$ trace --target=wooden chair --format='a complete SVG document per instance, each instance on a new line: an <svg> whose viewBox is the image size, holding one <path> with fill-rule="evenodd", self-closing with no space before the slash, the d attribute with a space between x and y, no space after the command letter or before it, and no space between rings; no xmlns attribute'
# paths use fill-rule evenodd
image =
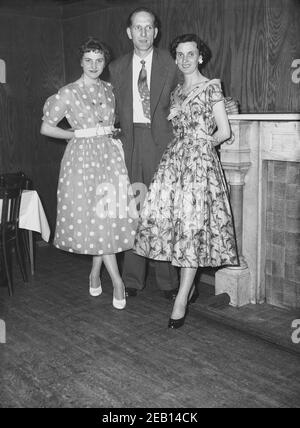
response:
<svg viewBox="0 0 300 428"><path fill-rule="evenodd" d="M4 173L0 174L0 187L13 188L19 188L23 190L31 190L32 188L32 182L23 172L19 171L20 172L12 173Z"/></svg>
<svg viewBox="0 0 300 428"><path fill-rule="evenodd" d="M21 189L10 189L0 188L1 213L0 234L0 247L8 286L9 294L13 295L12 264L12 249L14 248L24 282L28 282L26 270L26 266L24 262L24 250L20 236L20 230L18 225L19 221L19 216L21 197Z"/></svg>
<svg viewBox="0 0 300 428"><path fill-rule="evenodd" d="M32 180L25 175L22 171L11 173L4 173L0 174L0 187L9 188L15 188L23 190L32 190L33 187ZM21 230L22 239L24 240L25 247L28 258L31 265L31 272L34 276L35 254L35 246L34 235L32 231L26 230Z"/></svg>

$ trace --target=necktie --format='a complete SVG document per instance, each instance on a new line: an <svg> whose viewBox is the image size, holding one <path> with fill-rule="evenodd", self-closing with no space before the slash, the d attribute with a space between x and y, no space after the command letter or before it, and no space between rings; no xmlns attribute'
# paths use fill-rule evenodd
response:
<svg viewBox="0 0 300 428"><path fill-rule="evenodd" d="M142 67L139 74L138 81L138 88L140 96L142 101L143 111L146 118L150 120L150 93L147 82L147 71L145 67L145 61L141 60Z"/></svg>

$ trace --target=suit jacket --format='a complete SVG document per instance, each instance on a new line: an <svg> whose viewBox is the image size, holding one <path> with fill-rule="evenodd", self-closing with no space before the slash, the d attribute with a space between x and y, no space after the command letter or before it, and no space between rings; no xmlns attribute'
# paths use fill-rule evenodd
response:
<svg viewBox="0 0 300 428"><path fill-rule="evenodd" d="M179 81L179 73L174 61L167 51L154 48L151 73L150 96L151 118L151 128L153 140L157 147L158 153L157 159L160 159L166 147L172 138L172 128L171 123L166 119L169 113L170 99L170 95ZM121 137L123 145L127 167L129 167L131 155L133 148L133 104L132 81L132 65L133 51L111 63L109 69L116 99L116 112L122 131Z"/></svg>

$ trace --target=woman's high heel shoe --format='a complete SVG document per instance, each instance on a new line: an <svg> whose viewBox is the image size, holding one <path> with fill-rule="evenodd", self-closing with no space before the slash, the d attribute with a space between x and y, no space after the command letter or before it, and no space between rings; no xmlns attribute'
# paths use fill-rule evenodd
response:
<svg viewBox="0 0 300 428"><path fill-rule="evenodd" d="M181 328L184 324L188 311L188 303L185 310L185 312L184 316L178 319L173 319L171 318L169 319L168 328L175 329Z"/></svg>
<svg viewBox="0 0 300 428"><path fill-rule="evenodd" d="M185 315L181 318L176 320L171 318L169 319L168 328L175 329L177 329L183 326L185 321L186 316L186 312Z"/></svg>
<svg viewBox="0 0 300 428"><path fill-rule="evenodd" d="M103 290L102 289L101 281L99 277L99 286L97 287L92 287L91 284L91 278L89 278L89 294L94 297L97 297L101 295Z"/></svg>
<svg viewBox="0 0 300 428"><path fill-rule="evenodd" d="M199 294L198 290L196 286L194 286L191 290L188 297L188 300L184 316L182 318L178 319L173 319L171 318L169 319L168 328L177 329L183 326L188 312L189 305L195 303L199 296Z"/></svg>
<svg viewBox="0 0 300 428"><path fill-rule="evenodd" d="M125 309L126 305L126 300L125 287L123 291L124 298L120 300L121 299L116 299L113 294L113 307L119 310L121 310Z"/></svg>

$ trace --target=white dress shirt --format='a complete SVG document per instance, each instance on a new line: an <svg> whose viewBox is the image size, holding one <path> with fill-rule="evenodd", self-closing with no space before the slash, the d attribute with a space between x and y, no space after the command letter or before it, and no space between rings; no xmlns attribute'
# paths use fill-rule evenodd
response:
<svg viewBox="0 0 300 428"><path fill-rule="evenodd" d="M139 94L138 85L138 79L142 66L141 61L142 59L134 53L133 58L133 123L150 123L150 120L145 117L143 112L142 101ZM143 59L145 62L145 66L147 73L147 82L149 90L150 91L151 74L153 54L153 50Z"/></svg>

